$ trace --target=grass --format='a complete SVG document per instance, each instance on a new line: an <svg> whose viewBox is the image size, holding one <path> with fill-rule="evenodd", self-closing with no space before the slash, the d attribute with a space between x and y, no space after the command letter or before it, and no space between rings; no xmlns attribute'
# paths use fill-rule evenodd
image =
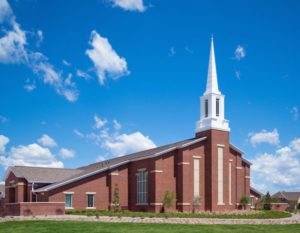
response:
<svg viewBox="0 0 300 233"><path fill-rule="evenodd" d="M188 213L158 213L142 212L120 211L117 212L104 210L78 210L74 211L69 211L65 214L79 215L96 216L107 216L130 217L147 217L154 218L152 217L173 218L212 218L235 219L271 219L291 217L291 214L287 212L269 211L254 211L251 213L246 212L246 213L241 212L233 213L200 213L196 214Z"/></svg>
<svg viewBox="0 0 300 233"><path fill-rule="evenodd" d="M205 233L207 232L212 233L216 233L220 232L225 233L252 233L256 232L265 233L287 233L285 232L293 233L300 232L300 224L286 225L195 225L173 224L148 224L126 223L113 223L91 222L54 221L13 221L9 222L0 223L0 233L46 233L50 232L67 233L82 233L86 232L93 233L99 232L104 233L112 232L116 233L120 232L125 233L156 233L160 232L161 233L168 232L177 233L181 232L188 233L198 232Z"/></svg>

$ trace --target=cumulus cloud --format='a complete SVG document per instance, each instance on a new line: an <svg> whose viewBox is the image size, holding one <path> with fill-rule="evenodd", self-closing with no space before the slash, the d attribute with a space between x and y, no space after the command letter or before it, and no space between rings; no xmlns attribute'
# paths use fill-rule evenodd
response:
<svg viewBox="0 0 300 233"><path fill-rule="evenodd" d="M72 158L75 156L75 151L73 150L68 149L64 148L61 148L59 151L60 156L65 159Z"/></svg>
<svg viewBox="0 0 300 233"><path fill-rule="evenodd" d="M57 160L56 159L55 157L48 148L43 147L35 143L24 146L25 145L20 145L16 147L12 147L8 154L8 156L0 156L0 164L4 166L6 168L10 166L28 166L51 167L57 167L61 168L64 166L62 162Z"/></svg>
<svg viewBox="0 0 300 233"><path fill-rule="evenodd" d="M41 138L38 139L38 144L39 142L42 146L49 147L56 147L57 145L56 141L48 135L47 134L43 134Z"/></svg>
<svg viewBox="0 0 300 233"><path fill-rule="evenodd" d="M265 143L277 146L278 144L279 146L279 134L277 130L277 129L272 130L274 131L268 132L267 130L263 130L257 133L253 133L253 132L249 134L249 140L252 146L256 146L258 144Z"/></svg>
<svg viewBox="0 0 300 233"><path fill-rule="evenodd" d="M107 78L116 79L129 74L130 72L127 67L127 63L125 59L119 56L116 52L112 47L107 38L103 37L95 31L91 31L91 37L89 43L93 49L86 50L86 55L91 59L94 64L94 67L100 83L102 85L104 85Z"/></svg>
<svg viewBox="0 0 300 233"><path fill-rule="evenodd" d="M3 135L0 135L0 155L4 154L5 152L5 148L6 144L10 143L9 142L9 138Z"/></svg>
<svg viewBox="0 0 300 233"><path fill-rule="evenodd" d="M298 120L299 114L298 107L294 106L294 108L293 106L290 112L292 115L294 120L297 121Z"/></svg>
<svg viewBox="0 0 300 233"><path fill-rule="evenodd" d="M146 10L146 6L144 5L143 0L109 0L112 4L113 7L119 7L127 11L135 11L144 12Z"/></svg>
<svg viewBox="0 0 300 233"><path fill-rule="evenodd" d="M58 71L53 65L49 63L48 58L43 54L39 52L33 51L27 48L28 44L26 32L22 30L20 26L17 22L13 13L10 6L6 0L0 0L0 22L3 26L4 30L3 29L4 35L0 39L0 63L7 64L23 64L30 68L44 83L49 85L53 87L59 95L63 96L68 100L72 102L76 101L78 97L79 93L74 85L72 86L66 86L64 82L64 78L62 74L62 71ZM36 33L40 40L44 37L41 30Z"/></svg>
<svg viewBox="0 0 300 233"><path fill-rule="evenodd" d="M234 56L235 54L235 59L239 60L243 59L246 55L246 53L245 48L239 45L238 45L236 49L235 48Z"/></svg>
<svg viewBox="0 0 300 233"><path fill-rule="evenodd" d="M94 126L92 132L88 133L83 133L78 130L74 130L74 133L80 137L88 139L93 141L97 145L101 148L104 149L109 156L120 156L152 148L156 147L155 143L147 136L138 131L131 133L120 133L121 125L118 121L112 121L112 127L104 127L102 126L97 128ZM109 122L104 123L110 125Z"/></svg>
<svg viewBox="0 0 300 233"><path fill-rule="evenodd" d="M289 145L278 149L272 153L261 153L254 159L250 161L254 164L251 166L253 177L255 183L262 183L266 185L264 191L269 190L269 191L288 190L299 190L300 188L300 138L296 138L289 143Z"/></svg>

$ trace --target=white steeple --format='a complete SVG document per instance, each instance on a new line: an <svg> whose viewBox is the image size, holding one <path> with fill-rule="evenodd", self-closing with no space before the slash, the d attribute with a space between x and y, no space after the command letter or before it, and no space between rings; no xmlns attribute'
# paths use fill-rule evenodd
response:
<svg viewBox="0 0 300 233"><path fill-rule="evenodd" d="M211 38L211 44L209 62L207 80L206 90L203 96L200 97L200 105L201 113L200 120L196 124L196 132L201 132L210 129L215 129L225 131L230 131L229 124L228 120L225 119L224 114L224 95L222 95L218 88L218 84L216 66L214 48L213 38Z"/></svg>
<svg viewBox="0 0 300 233"><path fill-rule="evenodd" d="M214 46L213 37L211 37L211 42L210 53L208 70L207 79L206 92L203 94L211 94L209 93L221 94L219 91L218 86L217 73L216 68L215 55L214 50Z"/></svg>

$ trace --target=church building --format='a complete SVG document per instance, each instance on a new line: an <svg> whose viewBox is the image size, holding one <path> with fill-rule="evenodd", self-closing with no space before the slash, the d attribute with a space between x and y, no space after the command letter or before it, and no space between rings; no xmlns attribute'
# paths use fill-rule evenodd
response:
<svg viewBox="0 0 300 233"><path fill-rule="evenodd" d="M186 212L199 211L231 211L241 208L240 201L243 196L250 197L250 162L243 158L243 152L238 148L230 143L230 132L229 121L225 119L225 99L218 87L218 83L213 38L211 44L206 89L204 93L200 98L200 118L196 123L195 131L191 138L166 145L73 169L14 166L8 168L5 178L5 193L3 210L5 215L17 215L62 214L67 210L100 209L110 209L115 205L114 198L115 189L119 190L119 205L122 210L160 212L163 207L163 199L167 191L176 194L172 211Z"/></svg>

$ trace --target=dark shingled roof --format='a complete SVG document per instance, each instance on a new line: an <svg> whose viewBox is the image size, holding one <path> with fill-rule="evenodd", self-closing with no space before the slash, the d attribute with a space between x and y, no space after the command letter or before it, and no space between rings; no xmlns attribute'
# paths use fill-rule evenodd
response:
<svg viewBox="0 0 300 233"><path fill-rule="evenodd" d="M89 176L123 164L136 160L145 159L150 158L154 156L158 156L160 153L165 154L168 150L172 150L202 141L206 139L206 137L201 138L193 138L174 143L139 152L134 153L116 158L115 158L101 162L96 163L86 166L79 168L82 172L73 176L47 186L43 187L34 191L39 192L47 191L52 189L77 180L81 178L87 177Z"/></svg>
<svg viewBox="0 0 300 233"><path fill-rule="evenodd" d="M278 192L272 195L274 197L280 198L282 199L286 199L288 201L298 201L300 198L300 192L289 192L282 191Z"/></svg>
<svg viewBox="0 0 300 233"><path fill-rule="evenodd" d="M81 170L77 169L54 168L38 167L18 166L13 166L15 167L10 167L9 170L12 171L15 176L19 178L24 178L28 181L30 182L51 183L57 182L78 174L82 172Z"/></svg>

